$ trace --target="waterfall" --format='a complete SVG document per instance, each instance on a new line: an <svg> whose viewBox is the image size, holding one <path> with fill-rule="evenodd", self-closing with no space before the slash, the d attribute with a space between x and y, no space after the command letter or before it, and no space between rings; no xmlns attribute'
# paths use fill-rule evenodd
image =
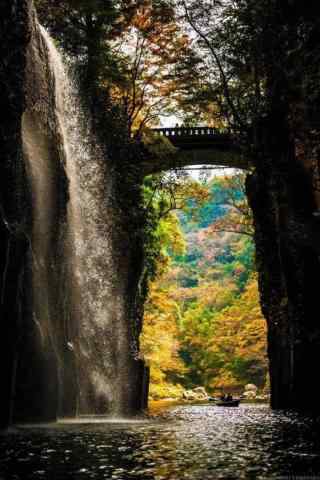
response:
<svg viewBox="0 0 320 480"><path fill-rule="evenodd" d="M128 327L124 322L122 291L117 291L112 254L112 230L108 221L111 187L104 155L90 128L90 121L82 108L76 84L56 47L46 30L40 26L40 34L47 50L55 100L55 127L59 143L60 161L63 165L68 179L68 198L64 242L64 265L59 274L68 278L60 281L65 303L68 307L65 313L63 347L65 354L60 363L75 362L75 370L71 369L64 382L71 380L77 382L79 412L84 414L105 413L120 415L123 410L123 402L120 391L128 376L124 352L128 351ZM40 330L44 325L52 326L52 321L43 322L37 318L50 315L49 299L51 286L50 281L50 243L48 239L52 233L55 219L51 217L53 209L52 174L44 138L35 134L36 120L26 114L24 120L24 142L27 155L33 195L33 223L32 246L34 252L33 269L33 289L38 305L34 310L35 322L39 322ZM52 332L43 333L45 338L52 336ZM53 345L57 345L57 340L52 340Z"/></svg>

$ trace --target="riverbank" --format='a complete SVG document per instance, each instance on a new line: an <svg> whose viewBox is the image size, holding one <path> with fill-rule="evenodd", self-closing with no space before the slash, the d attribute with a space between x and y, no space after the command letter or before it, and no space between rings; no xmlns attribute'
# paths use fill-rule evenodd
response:
<svg viewBox="0 0 320 480"><path fill-rule="evenodd" d="M182 399L163 399L159 400L153 400L149 401L149 412L155 412L175 407L190 405L190 406L195 405L203 405L214 406L214 402L208 402L208 400L204 400L190 401ZM269 402L264 399L246 399L241 401L241 405L264 405L269 406Z"/></svg>

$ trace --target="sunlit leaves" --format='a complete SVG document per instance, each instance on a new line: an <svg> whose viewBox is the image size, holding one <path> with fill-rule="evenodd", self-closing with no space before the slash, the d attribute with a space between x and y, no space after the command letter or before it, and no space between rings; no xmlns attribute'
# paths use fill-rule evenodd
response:
<svg viewBox="0 0 320 480"><path fill-rule="evenodd" d="M143 333L141 337L141 349L144 357L151 367L151 395L155 398L173 396L178 393L181 393L181 387L172 388L172 380L170 383L170 378L174 375L181 375L185 372L185 367L178 353L179 349L178 334L178 327L180 311L179 306L170 296L165 288L159 288L157 284L153 284L150 289L149 296L145 311Z"/></svg>
<svg viewBox="0 0 320 480"><path fill-rule="evenodd" d="M187 49L189 44L188 38L180 29L176 21L174 9L165 2L152 2L146 0L137 10L126 32L114 45L114 49L117 53L120 67L122 71L123 81L112 86L111 93L115 101L121 103L128 120L128 131L139 136L146 125L158 123L159 115L169 114L174 107L173 100L173 94L176 88L176 79L174 73L174 69L181 53Z"/></svg>
<svg viewBox="0 0 320 480"><path fill-rule="evenodd" d="M186 201L179 216L182 220L185 244L183 249L174 249L176 224L169 225L174 217L171 211L168 218L164 217L165 240L167 261L163 263L153 284L145 316L148 347L153 353L148 356L151 365L155 365L152 370L153 392L157 397L171 396L169 388L172 382L188 388L203 385L212 390L229 389L234 391L242 388L248 382L263 386L267 372L266 349L266 325L260 311L253 259L254 249L251 236L234 233L241 217L247 215L251 219L243 191L243 175L236 178L230 176L216 177L207 185L206 193L198 209L192 194L197 192L197 188L192 190L192 181L185 191ZM234 204L238 212L232 232L216 231L211 227L218 222L225 227L225 220ZM181 363L176 363L174 373L168 374L162 370L160 356L164 356L164 366L168 353L176 358L178 352ZM157 348L159 328L161 332L161 348L166 345L166 356Z"/></svg>

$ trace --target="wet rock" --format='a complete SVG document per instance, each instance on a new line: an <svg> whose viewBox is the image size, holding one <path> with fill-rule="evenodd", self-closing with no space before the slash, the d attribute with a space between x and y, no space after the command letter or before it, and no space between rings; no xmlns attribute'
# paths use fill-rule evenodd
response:
<svg viewBox="0 0 320 480"><path fill-rule="evenodd" d="M242 395L243 398L248 399L256 399L257 397L256 391L250 390L249 391L245 391Z"/></svg>
<svg viewBox="0 0 320 480"><path fill-rule="evenodd" d="M255 399L261 401L266 401L266 402L270 400L270 395L266 394L259 394L261 395L257 395Z"/></svg>
<svg viewBox="0 0 320 480"><path fill-rule="evenodd" d="M248 384L246 385L245 385L244 389L245 393L247 391L252 391L257 392L258 388L256 385L252 384Z"/></svg>
<svg viewBox="0 0 320 480"><path fill-rule="evenodd" d="M209 397L204 387L197 387L191 390L187 390L183 392L183 399L190 401L204 401L209 399Z"/></svg>
<svg viewBox="0 0 320 480"><path fill-rule="evenodd" d="M197 399L197 395L191 390L187 390L183 392L183 399L187 400L188 401L192 401Z"/></svg>
<svg viewBox="0 0 320 480"><path fill-rule="evenodd" d="M244 388L244 392L242 395L243 398L250 400L256 399L257 398L257 394L258 388L256 385L252 384L247 384Z"/></svg>
<svg viewBox="0 0 320 480"><path fill-rule="evenodd" d="M197 396L199 400L207 400L209 397L204 387L197 387L193 389L193 391Z"/></svg>

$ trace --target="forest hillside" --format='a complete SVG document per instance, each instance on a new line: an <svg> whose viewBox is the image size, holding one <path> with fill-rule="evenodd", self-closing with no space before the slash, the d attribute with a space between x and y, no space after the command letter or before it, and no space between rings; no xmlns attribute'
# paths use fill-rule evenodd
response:
<svg viewBox="0 0 320 480"><path fill-rule="evenodd" d="M151 285L145 311L144 328L141 339L144 355L151 368L150 398L179 397L183 390L203 386L212 394L222 391L241 392L246 384L253 383L264 389L267 377L266 324L259 307L257 277L255 267L251 217L244 191L244 175L215 176L207 184L207 196L197 208L193 199L189 198L182 209L174 211L160 221L158 231L162 244L162 267Z"/></svg>

